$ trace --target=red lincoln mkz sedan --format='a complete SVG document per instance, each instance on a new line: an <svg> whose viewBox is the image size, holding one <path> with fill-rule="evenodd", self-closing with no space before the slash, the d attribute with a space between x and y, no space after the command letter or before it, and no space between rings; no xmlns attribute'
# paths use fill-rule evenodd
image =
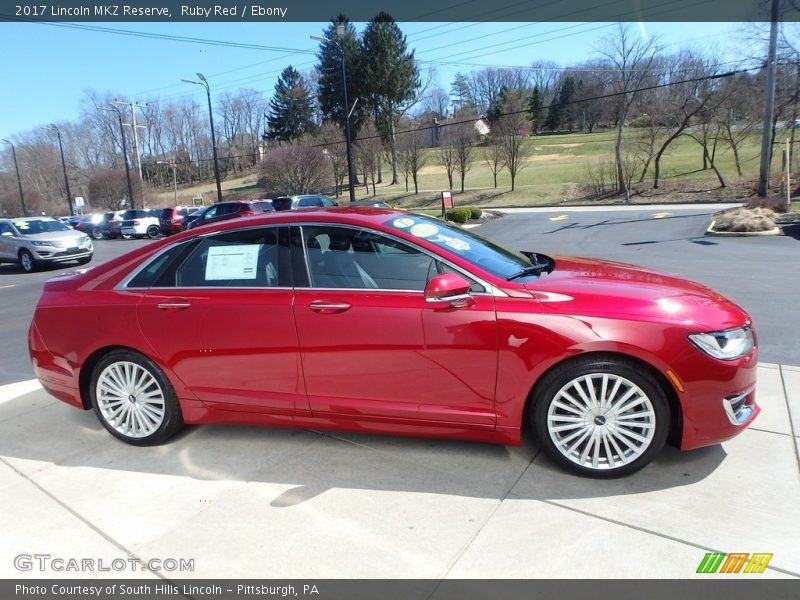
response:
<svg viewBox="0 0 800 600"><path fill-rule="evenodd" d="M558 464L579 474L605 478L631 473L651 461L667 439L686 450L721 442L741 432L760 412L754 398L756 375L755 336L749 316L732 302L700 284L622 264L510 250L456 226L421 215L372 207L283 212L237 220L178 234L82 272L56 277L46 283L28 335L35 372L48 392L75 407L94 410L104 426L119 439L138 446L163 442L187 423L231 422L466 439L517 445L526 415L544 449Z"/></svg>

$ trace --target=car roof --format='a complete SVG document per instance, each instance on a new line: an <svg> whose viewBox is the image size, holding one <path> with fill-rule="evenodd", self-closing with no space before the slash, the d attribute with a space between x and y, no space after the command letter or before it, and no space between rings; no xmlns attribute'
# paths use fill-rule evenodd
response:
<svg viewBox="0 0 800 600"><path fill-rule="evenodd" d="M59 220L48 216L36 216L34 217L18 217L4 218L0 219L0 221L9 222L13 223L22 221L24 222L28 222L40 220L49 221L57 221Z"/></svg>

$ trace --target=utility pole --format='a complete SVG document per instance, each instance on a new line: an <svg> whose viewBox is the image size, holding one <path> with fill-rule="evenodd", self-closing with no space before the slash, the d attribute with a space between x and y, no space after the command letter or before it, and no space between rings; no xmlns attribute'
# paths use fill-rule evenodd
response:
<svg viewBox="0 0 800 600"><path fill-rule="evenodd" d="M15 151L15 147L13 143L5 139L0 140L0 141L7 144L11 146L14 165L17 178L19 194L20 198L21 206L23 212L23 216L26 217L28 216L24 198L20 175Z"/></svg>
<svg viewBox="0 0 800 600"><path fill-rule="evenodd" d="M116 112L119 123L123 155L128 193L129 208L134 210L135 206L127 152L127 146L125 132L123 124L122 117L120 110L111 104L109 107L97 107L101 110Z"/></svg>
<svg viewBox="0 0 800 600"><path fill-rule="evenodd" d="M774 116L774 106L775 84L777 37L779 16L779 0L772 0L770 22L771 20L767 70L764 118L763 122L759 181L757 191L758 196L766 197L768 193L770 164L772 141L772 128Z"/></svg>
<svg viewBox="0 0 800 600"><path fill-rule="evenodd" d="M115 104L130 106L131 112L131 123L123 123L123 125L131 127L133 132L135 150L136 166L137 168L143 195L142 202L142 208L144 208L144 185L141 162L138 129L140 128L144 129L147 127L143 125L137 125L136 120L136 108L146 108L148 103L140 104L134 101L115 100Z"/></svg>
<svg viewBox="0 0 800 600"><path fill-rule="evenodd" d="M70 216L74 216L73 201L70 190L69 183L65 161L61 133L59 128L55 125L51 123L50 128L56 131L58 139L60 151L63 172L66 191L66 197L69 208L69 212Z"/></svg>

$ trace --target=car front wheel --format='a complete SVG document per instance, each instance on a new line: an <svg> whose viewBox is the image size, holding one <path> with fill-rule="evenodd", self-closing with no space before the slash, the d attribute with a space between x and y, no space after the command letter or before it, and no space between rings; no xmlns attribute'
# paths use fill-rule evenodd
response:
<svg viewBox="0 0 800 600"><path fill-rule="evenodd" d="M571 361L549 373L537 388L537 396L533 405L532 422L537 436L547 454L564 468L580 475L598 478L611 478L631 474L648 464L662 448L667 437L670 421L669 407L662 388L649 372L621 358L610 356L593 356Z"/></svg>
<svg viewBox="0 0 800 600"><path fill-rule="evenodd" d="M22 249L19 253L19 262L21 267L23 271L27 273L31 273L35 271L37 267L37 264L32 254L28 250Z"/></svg>
<svg viewBox="0 0 800 600"><path fill-rule="evenodd" d="M177 432L183 425L181 411L173 388L159 367L145 356L130 351L118 350L110 353L100 360L93 370L90 385L90 400L97 416L106 429L117 438L132 445L150 445L163 442Z"/></svg>
<svg viewBox="0 0 800 600"><path fill-rule="evenodd" d="M91 236L94 240L100 240L104 237L103 233L99 228L95 227L92 231Z"/></svg>
<svg viewBox="0 0 800 600"><path fill-rule="evenodd" d="M159 234L159 227L155 225L152 225L148 227L147 232L147 236L152 239L157 238Z"/></svg>

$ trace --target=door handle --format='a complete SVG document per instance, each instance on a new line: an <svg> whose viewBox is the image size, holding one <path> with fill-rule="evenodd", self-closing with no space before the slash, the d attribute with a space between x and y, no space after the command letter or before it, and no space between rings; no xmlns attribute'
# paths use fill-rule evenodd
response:
<svg viewBox="0 0 800 600"><path fill-rule="evenodd" d="M320 314L332 314L344 312L352 306L347 303L337 303L318 301L309 303L309 309Z"/></svg>
<svg viewBox="0 0 800 600"><path fill-rule="evenodd" d="M191 306L191 302L187 302L162 302L157 305L159 309L164 310L169 310L171 309L176 310L189 308Z"/></svg>

